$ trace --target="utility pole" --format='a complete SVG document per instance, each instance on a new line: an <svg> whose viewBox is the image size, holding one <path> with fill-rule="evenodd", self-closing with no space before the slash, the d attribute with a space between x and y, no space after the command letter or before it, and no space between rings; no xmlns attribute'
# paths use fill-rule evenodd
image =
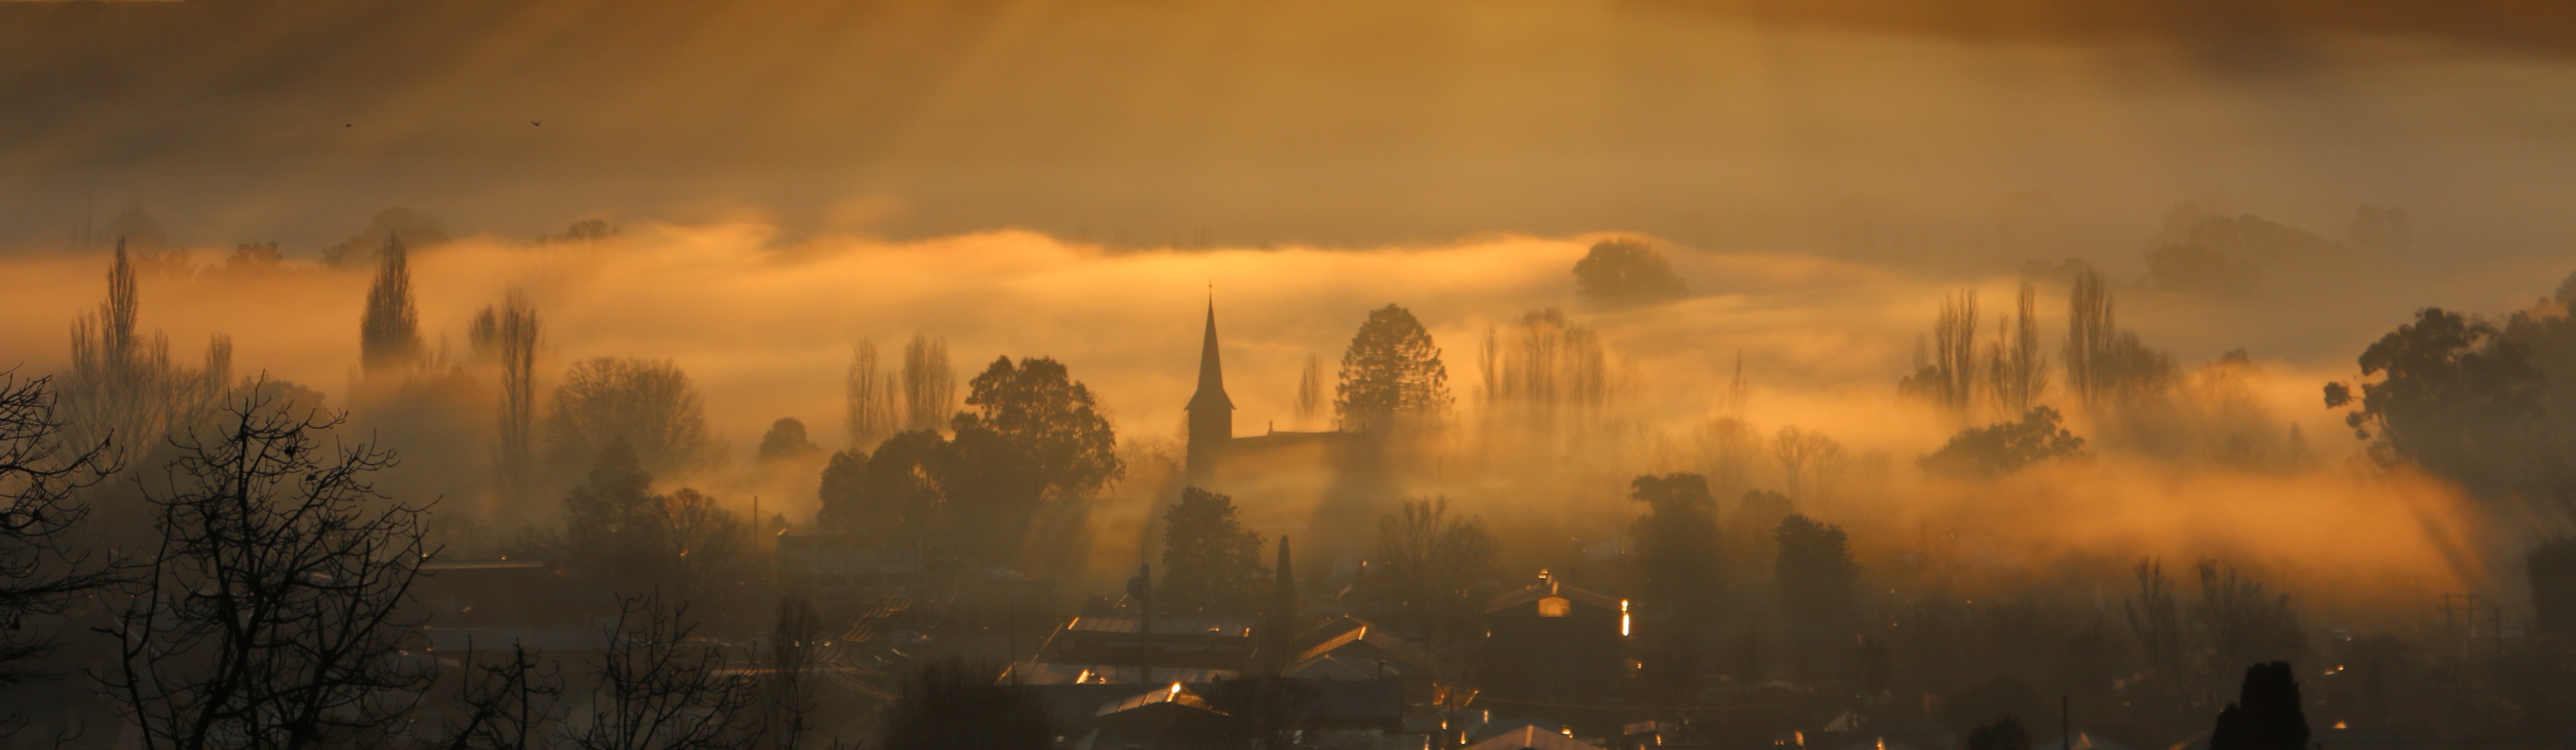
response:
<svg viewBox="0 0 2576 750"><path fill-rule="evenodd" d="M2071 743L2071 695L2061 694L2061 750L2074 750Z"/></svg>
<svg viewBox="0 0 2576 750"><path fill-rule="evenodd" d="M1140 564L1139 574L1130 580L1128 589L1130 594L1138 599L1139 613L1137 635L1138 663L1140 671L1139 684L1151 685L1154 681L1151 672L1152 655L1150 641L1153 612L1151 606L1150 564Z"/></svg>

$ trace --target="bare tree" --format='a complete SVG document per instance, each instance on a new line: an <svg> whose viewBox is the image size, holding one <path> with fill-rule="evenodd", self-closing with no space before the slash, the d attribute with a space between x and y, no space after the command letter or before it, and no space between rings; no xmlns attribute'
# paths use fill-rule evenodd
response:
<svg viewBox="0 0 2576 750"><path fill-rule="evenodd" d="M956 383L944 339L934 339L922 334L917 334L906 347L903 368L903 385L906 408L906 429L936 431L945 427L954 408Z"/></svg>
<svg viewBox="0 0 2576 750"><path fill-rule="evenodd" d="M362 368L369 373L415 364L422 357L424 348L418 329L418 314L413 298L407 264L407 252L399 237L389 234L378 258L377 274L368 292L361 330Z"/></svg>
<svg viewBox="0 0 2576 750"><path fill-rule="evenodd" d="M1460 617L1468 588L1489 571L1496 557L1497 543L1479 518L1453 515L1445 498L1407 500L1398 510L1381 518L1370 558L1383 564L1405 602L1409 602L1423 631L1436 638Z"/></svg>
<svg viewBox="0 0 2576 750"><path fill-rule="evenodd" d="M2263 584L2233 565L2214 560L2199 561L2197 570L2202 598L2193 611L2209 649L2210 673L2220 680L2220 688L2239 666L2299 658L2307 645L2306 636L2287 594L2267 594Z"/></svg>
<svg viewBox="0 0 2576 750"><path fill-rule="evenodd" d="M1772 455L1782 475L1783 488L1788 496L1803 503L1810 503L1827 498L1834 482L1841 477L1848 460L1847 452L1841 444L1820 432L1787 425L1778 430L1772 444Z"/></svg>
<svg viewBox="0 0 2576 750"><path fill-rule="evenodd" d="M2116 335L2113 300L2103 279L2098 272L2087 270L2075 277L2069 296L2068 332L2063 354L2068 377L2068 386L2088 405L2097 403L2104 389L2100 377L2110 357L2110 348Z"/></svg>
<svg viewBox="0 0 2576 750"><path fill-rule="evenodd" d="M589 713L565 739L581 750L748 750L760 740L758 683L736 658L692 639L697 627L687 618L688 604L666 605L658 593L621 599L621 612L609 642L592 664L597 680L589 700Z"/></svg>
<svg viewBox="0 0 2576 750"><path fill-rule="evenodd" d="M66 425L57 416L50 378L20 381L14 372L0 371L0 687L53 676L29 663L52 652L56 644L53 634L34 627L33 619L59 614L83 595L118 581L114 562L92 564L87 553L66 546L66 536L87 518L88 508L73 501L74 494L117 470L104 443L82 446L65 442ZM14 733L24 722L24 717L0 712L0 738Z"/></svg>
<svg viewBox="0 0 2576 750"><path fill-rule="evenodd" d="M616 359L603 357L576 361L554 393L552 410L545 425L549 450L558 465L572 467L589 465L612 442L627 440L641 468L651 473L689 467L701 458L708 438L702 399L685 373L667 360Z"/></svg>
<svg viewBox="0 0 2576 750"><path fill-rule="evenodd" d="M765 728L774 750L797 750L806 736L816 728L811 716L817 708L818 683L814 674L824 633L822 622L804 598L791 596L780 599L777 617L771 634L764 692Z"/></svg>
<svg viewBox="0 0 2576 750"><path fill-rule="evenodd" d="M2028 412L2045 390L2048 381L2046 356L2041 350L2036 318L2036 286L2025 280L2018 289L2015 312L1998 321L1997 343L1989 353L1987 383L1997 405L2010 415Z"/></svg>
<svg viewBox="0 0 2576 750"><path fill-rule="evenodd" d="M898 386L894 374L880 364L876 344L871 340L863 340L855 345L852 359L845 376L845 422L854 447L861 450L871 450L901 427L902 416L897 412Z"/></svg>
<svg viewBox="0 0 2576 750"><path fill-rule="evenodd" d="M471 650L463 658L464 675L456 696L462 715L446 723L446 740L440 744L441 750L537 750L545 745L543 732L561 717L558 704L564 689L558 665L541 660L516 641L501 661L481 662Z"/></svg>
<svg viewBox="0 0 2576 750"><path fill-rule="evenodd" d="M120 462L135 457L180 425L194 424L220 406L230 383L230 341L220 334L211 340L203 368L193 370L172 364L167 339L157 331L147 335L139 330L140 301L135 270L120 239L107 278L107 296L96 312L75 319L70 330L70 368L60 383L59 402L68 441L76 445L110 444L110 459Z"/></svg>
<svg viewBox="0 0 2576 750"><path fill-rule="evenodd" d="M507 293L501 306L485 306L472 323L472 341L477 353L498 363L502 389L498 421L499 447L497 459L503 496L522 501L530 488L534 459L533 428L537 405L533 389L534 355L541 331L540 317L524 293L514 288Z"/></svg>
<svg viewBox="0 0 2576 750"><path fill-rule="evenodd" d="M2139 590L2123 607L2133 637L2153 685L2169 701L2178 696L2190 678L2186 673L2186 636L2181 618L2181 607L2170 578L2163 573L2159 561L2145 560L2135 564L2134 571Z"/></svg>
<svg viewBox="0 0 2576 750"><path fill-rule="evenodd" d="M1328 405L1324 393L1325 382L1320 357L1310 353L1305 360L1295 398L1295 413L1300 426L1311 429L1316 419L1321 416Z"/></svg>
<svg viewBox="0 0 2576 750"><path fill-rule="evenodd" d="M276 750L372 744L397 727L434 677L434 670L397 652L418 622L401 613L429 552L424 543L426 511L376 494L367 477L396 463L394 455L363 442L326 451L316 436L340 424L341 417L296 413L255 388L230 408L217 429L172 439L178 454L158 487L144 483L162 541L132 585L112 626L97 629L117 639L119 656L96 675L138 726L144 750L201 750L212 747Z"/></svg>
<svg viewBox="0 0 2576 750"><path fill-rule="evenodd" d="M1919 339L1915 356L1915 372L1899 383L1900 393L1938 403L1955 413L1965 413L1977 391L1979 369L1983 364L1977 355L1978 323L1979 310L1975 292L1967 289L1958 295L1944 295L1928 345Z"/></svg>

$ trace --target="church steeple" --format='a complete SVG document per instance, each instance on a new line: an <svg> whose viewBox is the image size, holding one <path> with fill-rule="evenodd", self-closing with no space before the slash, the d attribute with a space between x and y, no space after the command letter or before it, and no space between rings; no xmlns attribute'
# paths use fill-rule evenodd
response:
<svg viewBox="0 0 2576 750"><path fill-rule="evenodd" d="M1232 412L1235 408L1224 389L1220 352L1211 299L1207 313L1197 390L1185 408L1188 414L1188 435L1187 478L1192 485L1204 488L1212 476L1217 456L1232 437Z"/></svg>

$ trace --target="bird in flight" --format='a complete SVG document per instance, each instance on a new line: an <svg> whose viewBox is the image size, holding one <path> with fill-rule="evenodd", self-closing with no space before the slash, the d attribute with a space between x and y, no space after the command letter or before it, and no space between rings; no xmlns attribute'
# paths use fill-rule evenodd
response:
<svg viewBox="0 0 2576 750"><path fill-rule="evenodd" d="M541 126L542 122L532 120L531 123L532 126Z"/></svg>

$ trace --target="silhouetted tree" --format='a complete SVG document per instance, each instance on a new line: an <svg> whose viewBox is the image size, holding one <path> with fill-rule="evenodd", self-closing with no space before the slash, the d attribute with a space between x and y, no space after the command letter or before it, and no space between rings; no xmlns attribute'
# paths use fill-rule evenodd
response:
<svg viewBox="0 0 2576 750"><path fill-rule="evenodd" d="M1611 399L1608 355L1597 334L1588 328L1569 324L1560 311L1550 308L1531 312L1504 328L1489 326L1480 354L1484 381L1482 394L1488 403L1541 429L1552 428L1560 410L1597 410Z"/></svg>
<svg viewBox="0 0 2576 750"><path fill-rule="evenodd" d="M2294 280L2344 262L2350 256L2349 248L2315 234L2245 214L2237 216L2205 216L2190 226L2185 237L2164 244L2146 254L2147 280L2159 289L2214 294L2243 294L2261 286L2267 273Z"/></svg>
<svg viewBox="0 0 2576 750"><path fill-rule="evenodd" d="M897 410L899 387L894 373L880 366L876 344L871 340L862 340L854 347L852 360L845 376L845 423L854 449L873 450L875 445L899 430L903 417Z"/></svg>
<svg viewBox="0 0 2576 750"><path fill-rule="evenodd" d="M2042 352L2036 317L2036 286L2025 280L2018 288L2015 313L1999 323L1998 341L1990 351L1985 381L1992 392L1997 406L2010 413L2023 413L2031 409L2045 390L2048 382L2046 355Z"/></svg>
<svg viewBox="0 0 2576 750"><path fill-rule="evenodd" d="M2262 584L2233 566L2206 559L2197 565L2201 600L2193 610L2213 665L2243 664L2301 656L2306 646L2306 636L2287 594L2267 595Z"/></svg>
<svg viewBox="0 0 2576 750"><path fill-rule="evenodd" d="M834 453L822 474L818 523L826 528L869 535L880 540L920 541L936 526L944 494L934 475L950 464L947 441L936 432L918 431L899 434L879 444L873 455L853 449Z"/></svg>
<svg viewBox="0 0 2576 750"><path fill-rule="evenodd" d="M1408 500L1396 511L1381 517L1369 557L1380 564L1420 629L1437 640L1468 615L1467 589L1489 572L1497 553L1497 544L1480 518L1453 515L1445 498Z"/></svg>
<svg viewBox="0 0 2576 750"><path fill-rule="evenodd" d="M1786 611L1794 621L1822 631L1848 626L1859 576L1844 532L1837 526L1817 523L1802 515L1791 515L1782 521L1775 532L1778 547L1775 575Z"/></svg>
<svg viewBox="0 0 2576 750"><path fill-rule="evenodd" d="M2084 457L2083 440L2059 425L2060 415L2050 406L2037 406L2025 413L2020 421L1967 429L1952 436L1941 449L1920 459L1917 464L1928 473L1957 477L1988 478L2003 476L2040 464Z"/></svg>
<svg viewBox="0 0 2576 750"><path fill-rule="evenodd" d="M691 488L680 488L661 499L659 520L664 530L654 535L668 546L657 552L676 573L669 583L685 600L708 606L720 606L751 583L741 578L740 566L750 549L750 525L741 517L721 507L713 498Z"/></svg>
<svg viewBox="0 0 2576 750"><path fill-rule="evenodd" d="M772 461L796 458L819 452L821 449L810 440L804 424L799 420L792 418L781 418L775 422L764 435L758 449L759 458L764 461Z"/></svg>
<svg viewBox="0 0 2576 750"><path fill-rule="evenodd" d="M442 750L542 750L561 717L560 699L564 690L559 665L542 659L522 642L514 641L498 660L482 661L473 650L463 655L460 666L464 672L455 697L459 712L444 722L445 740L435 745Z"/></svg>
<svg viewBox="0 0 2576 750"><path fill-rule="evenodd" d="M1704 477L1696 474L1644 475L1633 479L1631 499L1646 504L1649 511L1637 520L1631 534L1637 543L1640 560L1639 573L1650 601L1685 621L1697 621L1714 615L1720 547L1716 505Z"/></svg>
<svg viewBox="0 0 2576 750"><path fill-rule="evenodd" d="M407 252L399 237L388 236L379 258L376 276L368 292L362 322L361 348L363 369L369 373L415 365L424 353L417 320L418 314L412 295L408 270Z"/></svg>
<svg viewBox="0 0 2576 750"><path fill-rule="evenodd" d="M773 750L797 750L806 736L817 728L812 718L818 704L820 650L825 636L823 623L805 599L791 596L780 600L769 643L769 656L763 684L766 736Z"/></svg>
<svg viewBox="0 0 2576 750"><path fill-rule="evenodd" d="M218 335L211 339L203 367L192 370L172 364L167 339L156 330L147 335L139 329L140 305L136 272L121 240L107 274L107 296L96 312L75 318L70 331L70 369L61 377L57 406L62 413L67 441L75 445L108 444L111 462L128 462L159 443L174 430L204 422L223 407L231 385L229 337ZM304 406L319 407L318 399Z"/></svg>
<svg viewBox="0 0 2576 750"><path fill-rule="evenodd" d="M657 594L624 598L611 638L590 665L597 678L589 695L587 715L572 723L566 741L577 750L744 750L756 746L761 735L761 699L758 682L743 661L695 636L697 626L688 618L688 604L669 605Z"/></svg>
<svg viewBox="0 0 2576 750"><path fill-rule="evenodd" d="M435 672L398 654L419 623L403 613L426 558L424 510L376 495L368 477L395 464L393 455L364 442L327 449L317 436L341 422L250 395L230 407L220 428L177 438L165 481L144 485L162 540L118 607L112 625L97 629L117 641L117 654L96 676L139 729L138 740L147 750L183 750L212 747L284 750L335 745L396 730Z"/></svg>
<svg viewBox="0 0 2576 750"><path fill-rule="evenodd" d="M1772 456L1779 468L1788 497L1804 501L1814 501L1829 497L1831 486L1847 468L1848 453L1841 444L1820 432L1802 429L1794 425L1784 425L1776 434L1771 446Z"/></svg>
<svg viewBox="0 0 2576 750"><path fill-rule="evenodd" d="M498 420L498 464L502 494L520 500L530 490L535 459L534 426L536 411L533 376L535 351L541 331L541 319L525 294L513 288L499 307L485 306L471 325L471 339L477 354L498 364L502 391Z"/></svg>
<svg viewBox="0 0 2576 750"><path fill-rule="evenodd" d="M583 360L572 365L553 395L553 408L545 423L547 444L553 460L560 466L581 466L596 460L606 445L621 440L627 442L638 465L651 473L690 467L699 461L708 436L701 398L685 373L666 360L599 358Z"/></svg>
<svg viewBox="0 0 2576 750"><path fill-rule="evenodd" d="M1259 560L1262 543L1260 535L1242 528L1230 497L1193 487L1183 487L1180 500L1165 513L1164 576L1158 590L1163 606L1173 611L1200 611L1233 616L1251 615L1259 608L1259 596L1266 577Z"/></svg>
<svg viewBox="0 0 2576 750"><path fill-rule="evenodd" d="M917 333L906 347L902 373L907 418L905 424L906 430L938 430L949 420L954 400L955 381L944 339L933 339Z"/></svg>
<svg viewBox="0 0 2576 750"><path fill-rule="evenodd" d="M1323 374L1319 357L1310 353L1305 360L1294 402L1296 417L1301 428L1313 428L1316 419L1322 415L1325 406Z"/></svg>
<svg viewBox="0 0 2576 750"><path fill-rule="evenodd" d="M117 471L104 444L68 444L48 378L21 381L14 371L0 371L0 688L54 675L32 663L55 650L57 637L31 620L60 614L80 599L119 580L114 560L97 561L67 537L89 517L88 507L75 501L75 494ZM0 738L9 735L25 718L0 710Z"/></svg>
<svg viewBox="0 0 2576 750"><path fill-rule="evenodd" d="M2482 491L2501 491L2526 473L2514 464L2531 460L2530 446L2548 444L2542 432L2544 375L2530 363L2528 349L2519 342L2501 337L2494 325L2435 308L2426 308L2410 323L2379 339L2364 351L2359 360L2363 377L2384 374L2378 382L2360 384L2357 405L2345 418L2360 439L2378 438L2372 453L2384 461L2408 461ZM2324 386L2326 407L2342 408L2356 401L2352 387L2339 382Z"/></svg>
<svg viewBox="0 0 2576 750"><path fill-rule="evenodd" d="M2145 664L2148 687L2169 704L2177 699L2192 681L2187 660L2187 641L2182 608L2171 579L2162 572L2160 561L2142 559L2133 569L2139 591L2123 604L2125 616L2138 653Z"/></svg>
<svg viewBox="0 0 2576 750"><path fill-rule="evenodd" d="M656 537L663 532L661 497L651 492L651 476L644 471L625 442L616 440L602 450L586 481L574 487L564 500L564 533L568 567L588 575L630 576L648 580L658 579L665 565L659 553L666 543Z"/></svg>
<svg viewBox="0 0 2576 750"><path fill-rule="evenodd" d="M1372 312L1354 337L1342 361L1334 406L1346 430L1375 431L1403 422L1429 422L1438 420L1454 402L1446 386L1447 374L1438 349L1420 322L1406 309L1392 304Z"/></svg>
<svg viewBox="0 0 2576 750"><path fill-rule="evenodd" d="M1978 389L1981 360L1977 355L1979 309L1975 290L1943 297L1928 351L1918 340L1914 373L1899 382L1899 393L1929 400L1956 412L1965 412Z"/></svg>
<svg viewBox="0 0 2576 750"><path fill-rule="evenodd" d="M2069 328L2063 352L2069 387L2089 407L2134 400L2163 391L2178 376L2172 357L2145 346L2134 333L2117 330L2113 297L2099 272L2087 268L2076 275L2069 300Z"/></svg>
<svg viewBox="0 0 2576 750"><path fill-rule="evenodd" d="M948 660L930 663L907 680L899 698L889 708L882 746L904 750L1048 750L1054 746L1055 725L1034 693L994 681L995 670L960 661Z"/></svg>
<svg viewBox="0 0 2576 750"><path fill-rule="evenodd" d="M1579 295L1591 302L1610 305L1659 303L1688 296L1687 284L1672 270L1669 262L1644 241L1633 239L1611 239L1594 244L1573 269Z"/></svg>
<svg viewBox="0 0 2576 750"><path fill-rule="evenodd" d="M2296 677L2288 662L2273 661L2251 665L2246 671L2239 698L2221 711L2208 741L2210 750L2304 750L2312 733L2305 718Z"/></svg>
<svg viewBox="0 0 2576 750"><path fill-rule="evenodd" d="M1115 451L1115 433L1107 418L1098 411L1092 392L1052 358L1025 358L1016 364L1002 356L970 382L967 404L976 410L954 416L948 462L938 476L947 501L951 542L958 550L1000 558L1025 539L1032 523L1045 513L1066 524L1050 533L1079 534L1078 518L1093 495L1124 474L1124 463Z"/></svg>
<svg viewBox="0 0 2576 750"><path fill-rule="evenodd" d="M2576 537L2561 536L2543 541L2528 552L2525 560L2530 596L2539 629L2564 637L2576 638Z"/></svg>

